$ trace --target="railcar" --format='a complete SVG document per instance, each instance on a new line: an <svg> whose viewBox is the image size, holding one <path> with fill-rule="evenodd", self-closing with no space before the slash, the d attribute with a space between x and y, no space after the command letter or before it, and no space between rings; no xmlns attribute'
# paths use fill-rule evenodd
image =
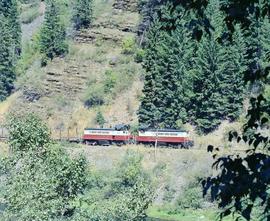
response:
<svg viewBox="0 0 270 221"><path fill-rule="evenodd" d="M91 145L104 145L104 146L112 144L121 145L129 143L132 138L132 137L129 131L127 130L118 130L109 128L107 129L87 128L84 130L83 138L82 136L83 143Z"/></svg>
<svg viewBox="0 0 270 221"><path fill-rule="evenodd" d="M139 134L135 137L136 143L140 144L144 144L155 145L157 142L157 145L163 146L167 146L181 148L188 148L192 146L193 146L193 142L190 138L188 132L183 130L167 129L146 129L148 130L143 130L139 131Z"/></svg>

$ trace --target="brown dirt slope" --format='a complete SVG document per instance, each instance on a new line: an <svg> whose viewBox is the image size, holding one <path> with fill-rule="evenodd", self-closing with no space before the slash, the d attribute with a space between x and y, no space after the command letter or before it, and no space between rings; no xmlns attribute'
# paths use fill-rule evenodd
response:
<svg viewBox="0 0 270 221"><path fill-rule="evenodd" d="M125 38L135 38L135 33L139 19L138 13L120 9L113 8L114 2L105 2L100 0L96 0L95 4L95 21L92 28L77 33L74 39L69 42L70 47L69 54L64 58L57 58L50 62L45 68L41 68L38 59L27 72L25 76L19 77L17 84L17 92L7 100L4 105L0 105L0 113L15 112L34 112L39 114L42 118L48 122L52 130L56 130L60 128L64 130L70 129L72 134L77 127L80 134L83 128L89 126L96 126L95 117L98 110L101 110L106 120L107 126L119 123L127 123L136 121L136 111L139 105L138 98L140 96L142 85L142 67L134 61L134 55L125 55L122 51L122 43ZM114 90L104 95L105 102L103 106L86 108L83 102L88 90L98 85L103 88L106 77L105 72L109 70L114 73L117 79L116 85Z"/></svg>

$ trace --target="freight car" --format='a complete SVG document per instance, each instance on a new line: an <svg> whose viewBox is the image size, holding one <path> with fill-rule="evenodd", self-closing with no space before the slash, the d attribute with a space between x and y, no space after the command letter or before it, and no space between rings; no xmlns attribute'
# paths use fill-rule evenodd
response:
<svg viewBox="0 0 270 221"><path fill-rule="evenodd" d="M137 144L141 144L148 145L152 146L156 144L160 146L165 146L179 148L188 148L193 146L193 142L190 138L188 132L183 130L165 129L151 129L139 130L137 135L132 135L130 132L128 126L121 129L118 127L113 128L115 129L110 128L108 129L86 128L82 137L83 143L91 145L109 145L113 144L118 145L131 144L129 143Z"/></svg>

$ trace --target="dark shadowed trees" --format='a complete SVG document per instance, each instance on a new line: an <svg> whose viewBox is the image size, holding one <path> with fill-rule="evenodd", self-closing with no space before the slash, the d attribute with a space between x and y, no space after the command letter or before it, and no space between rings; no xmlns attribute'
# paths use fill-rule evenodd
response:
<svg viewBox="0 0 270 221"><path fill-rule="evenodd" d="M78 0L74 2L73 16L72 19L75 29L78 30L82 28L89 28L92 23L93 17L93 1L91 0Z"/></svg>

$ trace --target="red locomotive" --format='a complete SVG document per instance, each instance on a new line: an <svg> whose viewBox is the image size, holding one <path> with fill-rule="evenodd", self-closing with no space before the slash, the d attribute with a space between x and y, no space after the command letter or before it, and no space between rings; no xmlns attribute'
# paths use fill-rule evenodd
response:
<svg viewBox="0 0 270 221"><path fill-rule="evenodd" d="M155 143L157 143L162 146L166 146L182 148L188 148L193 145L193 141L189 138L189 134L188 132L183 130L167 129L149 129L140 131L139 132L138 136L136 136L136 142L139 144L146 144L155 145Z"/></svg>
<svg viewBox="0 0 270 221"><path fill-rule="evenodd" d="M113 144L120 145L129 143L132 138L132 137L129 131L125 130L107 129L102 129L86 128L84 131L83 138L83 142L87 144L94 145L108 145Z"/></svg>
<svg viewBox="0 0 270 221"><path fill-rule="evenodd" d="M132 135L129 130L129 127L125 127L119 128L115 127L114 129L111 128L107 129L85 128L83 136L83 143L93 145L112 145L110 144L122 145L132 143L137 144L154 145L156 144L160 146L167 146L179 148L188 148L193 146L193 142L190 138L188 132L183 130L167 129L151 129L139 130L138 135Z"/></svg>

